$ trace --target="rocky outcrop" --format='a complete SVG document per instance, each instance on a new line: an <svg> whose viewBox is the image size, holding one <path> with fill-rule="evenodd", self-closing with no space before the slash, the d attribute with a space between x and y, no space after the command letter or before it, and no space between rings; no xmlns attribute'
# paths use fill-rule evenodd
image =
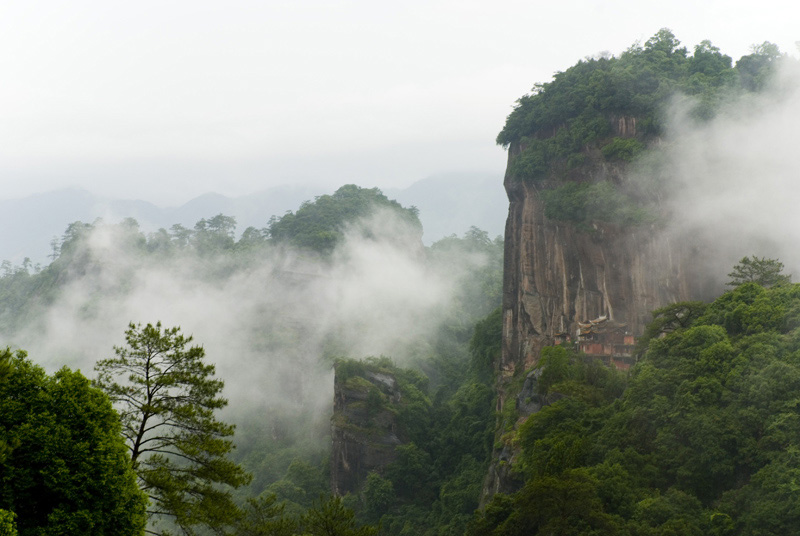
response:
<svg viewBox="0 0 800 536"><path fill-rule="evenodd" d="M493 459L483 486L482 505L495 493L514 491L521 484L512 469L516 452L510 437L524 420L555 400L552 395L540 397L535 388L538 371L535 367L544 346L578 341L579 323L601 318L616 326L624 326L626 335L641 336L653 310L667 304L702 297L699 270L691 259L696 252L684 241L676 241L658 225L651 224L628 227L599 222L581 226L547 219L541 190L563 184L517 180L508 171L504 183L510 203L505 235L503 298L503 330L502 355L498 364L497 411L501 418ZM599 154L588 154L586 164L562 176L564 180L624 182L625 164L609 164ZM610 122L615 136L633 136L636 132L636 118L616 117ZM523 148L513 143L509 150L509 168ZM532 369L521 384L519 374Z"/></svg>
<svg viewBox="0 0 800 536"><path fill-rule="evenodd" d="M521 476L513 471L513 464L517 453L513 446L507 441L501 441L501 446L494 451L492 461L484 479L481 497L481 507L485 506L487 500L495 494L500 493L511 493L517 490L522 484ZM515 407L515 415L520 419L524 419L556 401L565 398L563 394L555 392L544 394L539 393L538 382L542 372L542 368L536 368L528 373L525 377L522 387L513 399ZM506 403L512 403L511 399Z"/></svg>
<svg viewBox="0 0 800 536"><path fill-rule="evenodd" d="M333 493L339 495L358 491L369 472L380 470L396 459L395 448L402 443L397 431L396 412L391 409L401 401L401 394L395 378L390 374L372 371L362 366L355 374L350 370L345 378L338 370L334 383L334 413L331 421L332 443L331 466L331 484Z"/></svg>
<svg viewBox="0 0 800 536"><path fill-rule="evenodd" d="M523 483L520 476L513 472L512 465L515 453L512 447L505 443L500 449L496 449L492 456L492 460L490 464L482 486L479 508L484 508L488 502L495 494L500 493L509 494L518 490Z"/></svg>
<svg viewBox="0 0 800 536"><path fill-rule="evenodd" d="M518 415L523 418L539 411L544 407L564 397L561 393L556 392L545 394L539 394L538 383L542 373L542 368L537 368L527 374L523 386L515 400L515 405Z"/></svg>
<svg viewBox="0 0 800 536"><path fill-rule="evenodd" d="M510 203L505 235L504 286L503 304L504 324L501 370L510 371L517 366L530 367L536 362L542 346L553 344L556 335L574 337L580 322L605 316L617 323L624 323L634 335L640 335L653 309L698 295L692 287L694 280L686 246L675 242L655 224L627 228L595 221L590 229L579 229L571 224L552 221L546 217L540 192L542 184L516 180L507 174L505 184ZM601 163L589 170L604 175L608 172ZM520 148L511 146L509 161L513 160Z"/></svg>

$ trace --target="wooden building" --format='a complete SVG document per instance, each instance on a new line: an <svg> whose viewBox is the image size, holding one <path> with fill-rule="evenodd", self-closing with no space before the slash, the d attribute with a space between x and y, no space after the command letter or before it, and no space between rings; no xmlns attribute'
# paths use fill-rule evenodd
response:
<svg viewBox="0 0 800 536"><path fill-rule="evenodd" d="M588 356L600 359L605 363L618 369L627 370L634 362L635 338L627 329L627 325L610 321L606 315L586 322L578 322L577 339L578 350Z"/></svg>

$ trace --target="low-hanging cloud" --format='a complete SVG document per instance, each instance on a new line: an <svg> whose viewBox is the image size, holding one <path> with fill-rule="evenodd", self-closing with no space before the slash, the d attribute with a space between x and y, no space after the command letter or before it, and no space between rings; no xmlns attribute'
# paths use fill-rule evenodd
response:
<svg viewBox="0 0 800 536"><path fill-rule="evenodd" d="M313 413L324 429L330 415L333 395L332 358L336 356L360 357L387 354L402 364L426 351L426 344L453 310L460 278L471 270L480 269L489 259L473 253L448 262L429 262L417 228L388 211L380 211L346 229L342 240L329 259L282 247L265 247L239 258L229 252L202 256L189 249L162 258L127 246L121 226L99 225L88 234L84 247L92 260L84 274L72 277L37 321L14 334L4 334L5 341L28 350L33 360L52 370L66 365L92 376L95 362L113 355L113 345L124 345L124 332L129 322L142 323L161 321L165 327L179 326L205 348L208 361L217 365L217 376L226 381L225 394L231 402L225 413L235 422L243 415L284 416L300 412Z"/></svg>
<svg viewBox="0 0 800 536"><path fill-rule="evenodd" d="M675 100L660 156L658 180L668 180L666 203L669 213L669 230L680 238L695 245L692 262L703 267L716 282L716 290L721 290L727 274L735 263L744 256L754 255L780 259L786 266L787 273L800 274L800 212L797 201L800 196L800 157L797 151L797 133L800 122L800 71L795 60L787 58L781 62L774 78L765 90L757 94L733 95L725 101L716 117L709 121L699 121L691 117L692 100L687 98Z"/></svg>

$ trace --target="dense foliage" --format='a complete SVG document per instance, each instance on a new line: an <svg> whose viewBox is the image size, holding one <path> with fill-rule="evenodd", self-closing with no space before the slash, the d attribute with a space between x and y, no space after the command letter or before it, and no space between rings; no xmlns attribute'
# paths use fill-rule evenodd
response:
<svg viewBox="0 0 800 536"><path fill-rule="evenodd" d="M416 207L404 208L397 202L389 199L377 188L366 189L353 185L344 185L331 195L318 196L313 202L306 202L295 212L288 212L279 218L273 215L265 232L271 239L297 247L324 253L330 253L341 239L347 226L382 209L389 210L420 229L421 237L421 228Z"/></svg>
<svg viewBox="0 0 800 536"><path fill-rule="evenodd" d="M500 304L503 242L474 227L461 237L451 235L428 248L423 247L416 211L387 200L378 190L346 186L335 193L306 203L292 214L271 220L267 229L248 229L237 239L234 219L221 214L198 222L192 229L179 225L145 234L132 218L117 224L75 222L53 246L53 262L45 267L4 265L0 280L0 331L12 341L19 330L44 332L51 305L63 303L77 287L81 296L74 314L90 323L107 309L102 305L115 300L123 301L136 290L142 272L154 271L160 276L174 270L194 284L221 286L255 271L268 277L254 283L303 286L308 280L284 280L292 259L299 258L304 271L323 273L337 262L338 252L330 250L346 236L357 236L359 244L386 243L408 248L415 263L433 272L449 274L456 302L441 310L431 335L409 337L397 351L412 368L399 374L408 393L401 417L409 442L399 463L382 475L372 475L360 497L329 501L328 422L300 400L296 407L264 410L264 403L256 404L259 412L230 407L237 429L231 460L254 475L251 484L234 489L214 486L205 491L232 492L235 507L224 497L225 516L202 497L193 474L176 460L181 453L167 444L171 456L148 460L148 447L164 450L158 442L171 437L167 434L138 435L143 413L148 413L146 427L166 425L161 401L141 402L146 392L134 393L126 374L144 370L139 355L157 326L132 326L127 345L117 349L117 356L98 365L108 375L99 379L119 399L129 400L123 431L135 451L141 482L151 495L150 511L177 511L189 532L202 524L213 525L240 534L328 534L325 527L338 527L336 534L369 534L382 518L385 530L424 533L440 526L461 532L477 503L491 445L493 416L492 363L499 346L499 311L480 324L470 352L474 324ZM296 367L309 366L304 344L308 327L287 319L281 303L265 303L248 322L259 329L246 333L247 344L258 350L260 357L277 352L298 360ZM334 356L347 355L347 342L334 332L322 341L323 368ZM192 458L203 457L203 445L213 437L200 436L171 446L190 449ZM149 345L166 352L177 343L160 329ZM17 511L0 503L0 521L11 527L21 522ZM171 369L182 377L161 373L171 383L192 377L191 371ZM169 403L189 419L200 417L189 408L178 408L180 395ZM171 525L149 525L155 532ZM0 435L0 460L5 449ZM369 224L358 223L362 215Z"/></svg>
<svg viewBox="0 0 800 536"><path fill-rule="evenodd" d="M515 467L527 480L522 490L513 496L497 496L473 522L469 534L511 535L578 534L662 535L673 534L764 535L795 534L800 520L800 504L794 491L800 448L800 418L797 412L800 378L800 285L779 285L769 288L746 282L708 305L696 303L672 305L657 312L646 353L633 369L626 391L618 398L605 388L615 382L606 369L606 380L580 370L587 365L561 348L561 357L543 365L546 372L555 365L556 380L550 388L568 395L531 416L515 435L521 453Z"/></svg>
<svg viewBox="0 0 800 536"><path fill-rule="evenodd" d="M695 116L710 117L726 91L762 89L771 73L771 69L780 54L776 46L768 43L755 47L752 54L744 56L733 67L731 58L707 41L700 42L691 55L668 29L662 29L642 45L634 45L617 57L605 55L580 61L565 71L557 73L551 82L535 85L531 94L521 97L497 138L497 143L505 147L518 142L531 143L531 152L539 152L546 164L555 159L566 159L587 145L605 138L611 131L610 118L636 117L636 130L646 136L660 133L664 120L665 104L678 93L696 97Z"/></svg>
<svg viewBox="0 0 800 536"><path fill-rule="evenodd" d="M433 388L427 377L418 371L396 367L388 358L373 359L363 362L348 360L340 361L337 366L337 382L358 390L358 380L370 391L366 398L368 405L374 392L377 413L385 409L394 413L404 444L397 447L397 459L378 473L370 473L357 496L349 496L344 499L354 507L363 521L380 524L384 534L398 535L461 534L477 506L492 447L494 420L493 364L500 351L501 317L499 307L476 326L469 344L469 355L458 357L458 364L441 356L428 362L426 368L438 380ZM363 379L367 372L388 374L396 378L401 396L400 402L392 404L373 386ZM365 438L369 431L360 431Z"/></svg>
<svg viewBox="0 0 800 536"><path fill-rule="evenodd" d="M0 536L18 536L18 532L16 528L16 523L15 521L16 515L12 512L0 509Z"/></svg>
<svg viewBox="0 0 800 536"><path fill-rule="evenodd" d="M5 378L0 378L0 435L7 447L0 461L0 525L11 535L14 518L20 536L41 536L79 534L103 536L113 534L144 534L146 497L139 491L120 431L120 424L108 398L79 373L63 368L51 376L29 361L23 351L12 355L5 349L0 360L12 365Z"/></svg>
<svg viewBox="0 0 800 536"><path fill-rule="evenodd" d="M618 56L603 55L583 60L555 76L551 82L535 85L531 93L519 98L496 142L515 151L507 173L515 180L537 183L548 189L544 198L549 218L583 224L590 220L630 225L652 221L645 211L654 193L653 188L620 179L629 162L639 160L653 140L663 136L669 105L680 97L690 110L689 117L699 122L715 116L723 101L739 94L763 90L773 73L781 55L775 45L764 43L736 63L708 41L701 42L690 55L670 30L662 29L642 45L634 45ZM551 183L567 180L588 184L558 186Z"/></svg>

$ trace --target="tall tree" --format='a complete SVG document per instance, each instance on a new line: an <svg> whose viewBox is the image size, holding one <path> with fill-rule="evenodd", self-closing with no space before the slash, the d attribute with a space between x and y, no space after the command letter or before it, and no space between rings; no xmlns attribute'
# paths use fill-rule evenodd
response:
<svg viewBox="0 0 800 536"><path fill-rule="evenodd" d="M115 347L116 357L98 362L95 368L98 373L97 383L115 402L122 418L123 429L140 486L150 497L151 534L168 534L165 530L155 528L160 518L167 518L186 535L196 535L198 527L203 526L219 531L234 521L239 512L231 497L230 489L248 483L251 477L239 466L226 458L232 449L233 426L217 420L214 413L228 403L220 396L224 383L214 377L215 366L204 362L205 350L199 346L189 346L193 338L182 336L179 327L163 328L160 322L155 325L130 324L126 334L126 346Z"/></svg>

